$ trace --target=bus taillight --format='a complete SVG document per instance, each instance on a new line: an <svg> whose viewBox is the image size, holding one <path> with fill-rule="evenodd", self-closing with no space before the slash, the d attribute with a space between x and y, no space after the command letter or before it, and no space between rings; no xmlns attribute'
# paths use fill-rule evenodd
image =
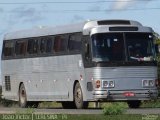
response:
<svg viewBox="0 0 160 120"><path fill-rule="evenodd" d="M127 97L131 97L135 96L135 93L131 92L124 92L123 95Z"/></svg>

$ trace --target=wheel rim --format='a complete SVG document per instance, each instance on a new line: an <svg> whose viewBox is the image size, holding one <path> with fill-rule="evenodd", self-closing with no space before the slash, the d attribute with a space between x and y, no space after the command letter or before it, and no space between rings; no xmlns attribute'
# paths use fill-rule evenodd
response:
<svg viewBox="0 0 160 120"><path fill-rule="evenodd" d="M26 94L24 89L22 89L20 93L20 98L21 104L24 104L26 100Z"/></svg>
<svg viewBox="0 0 160 120"><path fill-rule="evenodd" d="M75 94L76 97L75 98L77 103L81 103L81 94L82 96L81 89L79 87L76 92L76 96Z"/></svg>

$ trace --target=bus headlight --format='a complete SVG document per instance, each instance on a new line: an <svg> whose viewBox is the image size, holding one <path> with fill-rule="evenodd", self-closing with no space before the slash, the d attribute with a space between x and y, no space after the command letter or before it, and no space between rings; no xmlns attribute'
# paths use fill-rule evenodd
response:
<svg viewBox="0 0 160 120"><path fill-rule="evenodd" d="M142 80L142 86L145 87L154 87L155 85L155 81L153 80Z"/></svg>
<svg viewBox="0 0 160 120"><path fill-rule="evenodd" d="M149 86L153 87L155 84L156 83L152 80L149 80Z"/></svg>
<svg viewBox="0 0 160 120"><path fill-rule="evenodd" d="M102 87L105 88L113 88L115 86L114 81L110 80L111 81L106 80L103 80L102 83Z"/></svg>

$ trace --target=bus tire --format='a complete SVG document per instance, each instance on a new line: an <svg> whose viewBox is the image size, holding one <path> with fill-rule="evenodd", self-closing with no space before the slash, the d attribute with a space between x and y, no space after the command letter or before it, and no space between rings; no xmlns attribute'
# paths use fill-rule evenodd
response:
<svg viewBox="0 0 160 120"><path fill-rule="evenodd" d="M135 101L129 101L127 102L130 109L131 108L139 108L141 104L141 101L137 100L133 100Z"/></svg>
<svg viewBox="0 0 160 120"><path fill-rule="evenodd" d="M19 106L22 108L26 108L27 106L27 96L24 84L23 83L20 85L19 92Z"/></svg>
<svg viewBox="0 0 160 120"><path fill-rule="evenodd" d="M88 106L88 102L83 101L83 95L81 87L79 83L80 82L77 82L74 89L74 102L77 109L87 108Z"/></svg>

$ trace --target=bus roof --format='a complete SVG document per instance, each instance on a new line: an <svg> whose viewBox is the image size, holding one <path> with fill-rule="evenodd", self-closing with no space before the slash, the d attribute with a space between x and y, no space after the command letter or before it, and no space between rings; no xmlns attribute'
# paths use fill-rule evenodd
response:
<svg viewBox="0 0 160 120"><path fill-rule="evenodd" d="M115 25L118 26L122 25L125 26L123 25L130 26L142 26L141 23L137 22L138 21L128 20L102 20L96 21L98 20L94 20L92 21L88 21L80 23L74 24L65 25L61 26L49 27L42 27L34 28L26 30L22 30L8 33L4 36L4 40L16 39L25 38L34 37L43 36L59 34L71 33L78 32L89 33L89 30L96 26L106 25L111 26Z"/></svg>
<svg viewBox="0 0 160 120"><path fill-rule="evenodd" d="M66 25L62 26L48 27L40 27L29 29L23 30L12 32L6 34L4 38L6 40L14 39L25 38L32 37L45 36L49 35L62 34L67 33L78 32L82 32L83 28L83 27L85 23L80 23L78 24Z"/></svg>

